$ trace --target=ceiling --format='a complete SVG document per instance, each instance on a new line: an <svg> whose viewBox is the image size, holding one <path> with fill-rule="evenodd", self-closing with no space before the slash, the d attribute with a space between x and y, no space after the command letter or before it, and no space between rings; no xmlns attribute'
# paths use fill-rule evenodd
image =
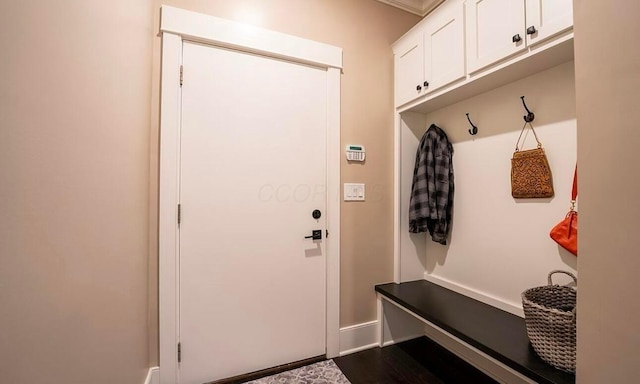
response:
<svg viewBox="0 0 640 384"><path fill-rule="evenodd" d="M423 17L431 11L444 0L377 0L379 1L417 15Z"/></svg>

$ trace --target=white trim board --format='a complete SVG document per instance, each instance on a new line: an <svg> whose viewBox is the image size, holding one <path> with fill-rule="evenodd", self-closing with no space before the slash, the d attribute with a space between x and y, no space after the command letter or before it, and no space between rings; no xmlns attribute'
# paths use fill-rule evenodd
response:
<svg viewBox="0 0 640 384"><path fill-rule="evenodd" d="M378 320L367 322L346 327L340 328L340 356L346 355L368 349L378 347L377 335L378 329Z"/></svg>
<svg viewBox="0 0 640 384"><path fill-rule="evenodd" d="M144 384L159 384L159 367L154 367L150 368L146 377Z"/></svg>
<svg viewBox="0 0 640 384"><path fill-rule="evenodd" d="M162 39L161 108L160 115L160 136L159 221L158 237L159 244L159 364L163 367L160 373L160 382L164 384L178 383L177 354L178 326L178 253L177 208L179 184L179 169L178 165L179 153L180 97L179 83L182 45L181 36L170 34L163 34Z"/></svg>
<svg viewBox="0 0 640 384"><path fill-rule="evenodd" d="M192 40L218 46L280 58L295 62L300 62L326 68L342 68L342 49L326 44L252 26L165 5L161 6L161 15L160 32L179 35L186 40Z"/></svg>
<svg viewBox="0 0 640 384"><path fill-rule="evenodd" d="M327 269L326 292L327 305L326 316L326 354L329 359L340 354L339 310L340 306L340 168L341 155L340 136L340 72L342 65L342 49L325 44L237 23L210 16L162 5L160 28L162 39L160 134L159 231L159 314L160 384L170 384L179 383L177 352L179 322L178 313L178 244L177 207L179 200L179 136L181 101L181 92L179 86L182 57L182 42L187 40L259 54L327 69L327 229L331 235L326 238L326 257Z"/></svg>
<svg viewBox="0 0 640 384"><path fill-rule="evenodd" d="M426 272L424 274L424 279L428 281L466 296L487 304L510 313L520 317L524 318L524 313L521 305L508 302L502 299L474 289L472 288Z"/></svg>

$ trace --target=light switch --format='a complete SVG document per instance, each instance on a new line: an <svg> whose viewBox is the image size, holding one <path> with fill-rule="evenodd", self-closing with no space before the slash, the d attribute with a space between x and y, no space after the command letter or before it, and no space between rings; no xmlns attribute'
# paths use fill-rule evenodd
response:
<svg viewBox="0 0 640 384"><path fill-rule="evenodd" d="M344 183L344 201L365 201L365 183Z"/></svg>

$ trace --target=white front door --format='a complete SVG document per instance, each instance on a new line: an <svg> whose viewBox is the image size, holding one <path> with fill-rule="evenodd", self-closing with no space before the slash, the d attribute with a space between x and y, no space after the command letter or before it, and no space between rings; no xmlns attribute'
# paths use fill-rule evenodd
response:
<svg viewBox="0 0 640 384"><path fill-rule="evenodd" d="M187 42L183 46L184 82L182 88L182 109L180 141L180 191L181 219L179 235L179 340L181 344L180 383L203 383L326 354L326 261L325 257L327 101L327 70L238 51ZM322 240L305 239L314 230L321 230ZM312 216L315 209L322 213L318 220Z"/></svg>

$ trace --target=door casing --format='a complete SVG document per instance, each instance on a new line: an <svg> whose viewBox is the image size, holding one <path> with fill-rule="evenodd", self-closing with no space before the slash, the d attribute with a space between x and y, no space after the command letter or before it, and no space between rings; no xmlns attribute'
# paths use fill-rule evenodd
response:
<svg viewBox="0 0 640 384"><path fill-rule="evenodd" d="M181 102L180 75L183 39L244 51L324 68L327 72L327 226L329 235L326 239L327 287L326 352L328 359L339 355L340 243L340 155L340 76L342 65L342 49L337 47L168 6L162 6L160 29L162 40L160 132L159 229L159 314L160 384L178 383L178 285L178 237L179 139Z"/></svg>

